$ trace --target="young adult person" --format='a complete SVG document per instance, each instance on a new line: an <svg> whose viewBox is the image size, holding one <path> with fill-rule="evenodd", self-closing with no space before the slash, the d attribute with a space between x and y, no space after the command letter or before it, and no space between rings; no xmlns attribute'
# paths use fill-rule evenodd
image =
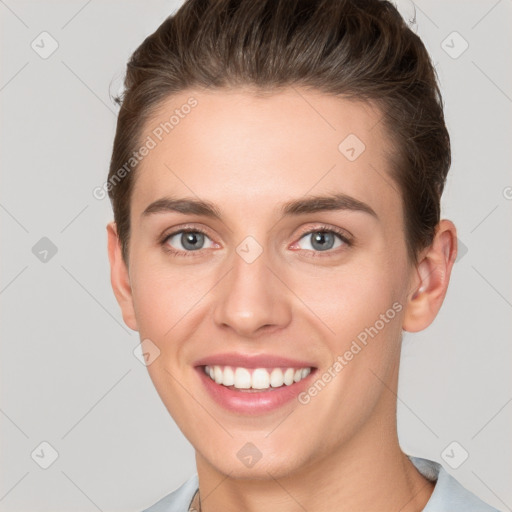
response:
<svg viewBox="0 0 512 512"><path fill-rule="evenodd" d="M128 63L108 181L115 221L107 226L112 285L127 326L138 331L148 357L148 372L165 406L196 451L197 474L147 511L279 511L396 512L489 511L494 510L461 486L438 463L406 455L399 446L396 424L396 395L402 333L420 331L432 323L443 303L456 253L456 228L451 221L440 218L440 200L450 163L450 143L434 69L424 46L390 2L377 0L188 0L138 47Z"/></svg>

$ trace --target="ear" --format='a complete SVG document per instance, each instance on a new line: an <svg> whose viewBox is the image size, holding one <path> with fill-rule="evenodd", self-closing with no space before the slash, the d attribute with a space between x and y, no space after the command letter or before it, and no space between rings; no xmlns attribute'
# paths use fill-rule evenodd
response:
<svg viewBox="0 0 512 512"><path fill-rule="evenodd" d="M445 298L453 265L457 254L457 243L456 228L450 220L441 220L436 229L436 233L430 247L423 252L418 263L415 268L415 275L412 280L412 289L408 297L404 316L403 327L404 331L415 332L423 330L433 322Z"/></svg>
<svg viewBox="0 0 512 512"><path fill-rule="evenodd" d="M107 225L108 243L108 253L111 270L111 284L116 298L122 312L123 319L127 326L136 331L138 330L133 303L129 274L126 264L122 257L121 243L117 234L117 228L115 222L112 222Z"/></svg>

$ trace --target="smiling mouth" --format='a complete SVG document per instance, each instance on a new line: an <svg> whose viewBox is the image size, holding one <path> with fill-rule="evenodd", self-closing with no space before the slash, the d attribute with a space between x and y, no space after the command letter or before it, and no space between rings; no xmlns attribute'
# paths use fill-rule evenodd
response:
<svg viewBox="0 0 512 512"><path fill-rule="evenodd" d="M278 367L272 368L249 368L228 366L212 365L205 365L203 368L205 373L212 381L229 389L238 391L253 392L270 391L289 386L307 377L313 369L312 367L294 368L289 367L285 368Z"/></svg>

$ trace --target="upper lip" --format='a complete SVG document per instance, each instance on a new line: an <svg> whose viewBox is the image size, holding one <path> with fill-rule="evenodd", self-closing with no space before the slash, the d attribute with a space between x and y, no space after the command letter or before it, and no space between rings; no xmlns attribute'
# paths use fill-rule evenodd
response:
<svg viewBox="0 0 512 512"><path fill-rule="evenodd" d="M249 368L281 367L292 368L303 368L314 367L311 362L283 357L277 355L267 354L254 354L252 355L236 353L223 353L205 357L200 359L195 362L195 366L216 366L227 366Z"/></svg>

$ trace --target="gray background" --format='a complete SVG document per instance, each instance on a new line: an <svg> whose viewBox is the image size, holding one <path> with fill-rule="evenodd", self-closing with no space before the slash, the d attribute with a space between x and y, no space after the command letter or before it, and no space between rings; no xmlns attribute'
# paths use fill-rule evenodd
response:
<svg viewBox="0 0 512 512"><path fill-rule="evenodd" d="M118 109L109 96L119 90L129 54L182 2L162 1L28 1L0 0L1 64L0 68L1 136L1 181L0 213L2 249L0 291L2 322L0 419L1 449L0 509L8 511L138 511L178 486L195 471L193 452L160 401L145 368L133 354L139 336L125 327L110 287L105 225L111 218L110 202L93 198L92 189L105 181ZM417 1L416 29L433 57L441 82L453 147L453 163L443 200L443 215L457 224L462 249L443 308L435 322L425 332L405 336L398 401L400 439L405 452L440 461L447 445L452 464L470 455L456 470L444 465L464 485L500 510L512 510L512 461L511 311L512 200L511 149L512 131L511 0L451 1ZM40 57L53 43L42 31L47 31L59 46L51 56ZM41 442L47 441L59 456L46 470L39 466L52 462L52 449ZM403 13L409 12L413 2L400 2ZM49 244L46 236L58 250L54 255Z"/></svg>

